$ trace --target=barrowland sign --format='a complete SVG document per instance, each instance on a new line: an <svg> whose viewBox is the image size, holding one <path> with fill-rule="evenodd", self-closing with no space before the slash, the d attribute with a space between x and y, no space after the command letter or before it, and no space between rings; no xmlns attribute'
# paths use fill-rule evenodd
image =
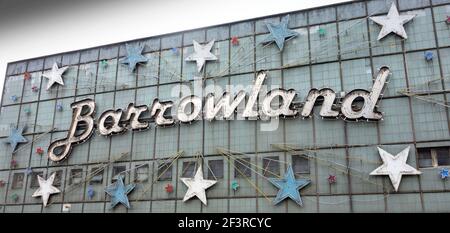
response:
<svg viewBox="0 0 450 233"><path fill-rule="evenodd" d="M268 73L264 70L258 73L249 94L242 90L233 95L229 92L224 92L220 98L209 92L205 97L193 94L182 97L176 105L173 101L154 99L151 106L143 105L138 106L133 103L129 104L126 109L112 109L104 111L97 120L94 119L96 104L93 99L84 99L70 104L73 110L71 126L66 137L55 141L50 144L48 151L49 158L54 162L58 162L66 158L70 153L74 145L82 143L88 140L96 129L100 135L107 136L123 133L129 129L136 130L146 130L150 128L150 122L154 121L156 126L169 126L179 123L190 123L200 120L233 120L239 106L243 106L242 114L236 114L238 119L278 119L278 117L294 118L298 117L304 119L310 117L315 105L321 104L320 116L324 118L331 118L358 121L358 120L377 121L382 119L382 113L377 110L378 99L382 96L382 92L389 74L389 68L384 66L379 69L371 90L356 89L349 92L340 98L336 97L335 91L329 88L315 89L310 90L304 102L295 102L297 92L293 89L274 88L266 92L263 85ZM145 113L151 116L145 119L141 117ZM181 91L177 91L177 97ZM171 116L171 112L176 113Z"/></svg>

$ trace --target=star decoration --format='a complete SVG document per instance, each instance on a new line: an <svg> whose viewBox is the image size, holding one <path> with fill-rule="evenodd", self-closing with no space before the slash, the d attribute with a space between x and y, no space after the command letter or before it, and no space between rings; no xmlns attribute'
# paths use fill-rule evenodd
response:
<svg viewBox="0 0 450 233"><path fill-rule="evenodd" d="M53 186L53 182L55 178L56 174L57 173L53 173L47 180L43 179L41 176L37 175L39 184L39 188L33 193L32 197L37 197L41 196L43 203L44 207L46 207L50 196L52 194L60 193L60 190Z"/></svg>
<svg viewBox="0 0 450 233"><path fill-rule="evenodd" d="M32 89L33 92L38 92L39 90L39 88L37 86L33 85L31 89Z"/></svg>
<svg viewBox="0 0 450 233"><path fill-rule="evenodd" d="M11 97L10 95L10 100L14 102L16 102L18 100L18 96L14 95L12 95Z"/></svg>
<svg viewBox="0 0 450 233"><path fill-rule="evenodd" d="M389 175L391 182L394 187L395 191L397 191L401 181L403 175L418 175L422 173L406 163L408 155L410 149L410 145L395 156L389 153L378 147L379 154L383 162L384 163L369 174L372 175Z"/></svg>
<svg viewBox="0 0 450 233"><path fill-rule="evenodd" d="M18 144L21 143L26 143L28 142L26 138L24 138L22 134L24 129L24 127L20 128L17 128L11 127L10 134L7 139L7 143L8 143L11 145L13 152L15 151Z"/></svg>
<svg viewBox="0 0 450 233"><path fill-rule="evenodd" d="M61 85L65 85L64 84L62 77L63 73L69 68L68 66L60 68L58 68L58 66L56 62L55 62L51 70L46 72L41 75L49 80L47 84L46 90L49 90L54 83L57 83Z"/></svg>
<svg viewBox="0 0 450 233"><path fill-rule="evenodd" d="M283 17L280 23L276 25L272 23L266 23L266 25L270 33L261 43L264 44L275 42L278 47L280 51L284 49L284 43L286 39L290 39L295 37L299 35L299 33L289 29L288 26L289 19L289 15Z"/></svg>
<svg viewBox="0 0 450 233"><path fill-rule="evenodd" d="M111 198L110 208L114 208L119 202L121 203L128 208L130 208L129 200L128 199L127 195L135 188L135 184L129 184L125 186L123 182L123 176L119 176L116 182L106 188L105 192L112 197Z"/></svg>
<svg viewBox="0 0 450 233"><path fill-rule="evenodd" d="M330 185L331 184L336 183L337 180L335 175L329 175L329 177L327 179Z"/></svg>
<svg viewBox="0 0 450 233"><path fill-rule="evenodd" d="M63 105L61 103L57 103L56 106L57 111L59 111L59 112L63 111Z"/></svg>
<svg viewBox="0 0 450 233"><path fill-rule="evenodd" d="M188 188L188 189L184 197L183 202L187 201L188 200L194 196L197 196L204 205L207 205L207 202L205 190L213 185L218 181L212 180L207 180L203 179L203 175L202 166L200 165L194 177L195 178L181 178L181 180Z"/></svg>
<svg viewBox="0 0 450 233"><path fill-rule="evenodd" d="M33 172L32 168L28 167L29 168L26 168L25 172L27 175L31 175Z"/></svg>
<svg viewBox="0 0 450 233"><path fill-rule="evenodd" d="M174 55L178 55L179 53L177 48L176 47L172 47L174 48L171 48L171 50Z"/></svg>
<svg viewBox="0 0 450 233"><path fill-rule="evenodd" d="M95 192L93 188L90 184L87 189L87 194L89 199L92 200L93 196L94 198Z"/></svg>
<svg viewBox="0 0 450 233"><path fill-rule="evenodd" d="M407 39L407 35L405 30L404 29L403 25L413 19L416 15L411 14L407 14L399 15L396 5L393 2L387 15L385 16L374 16L369 18L374 21L376 23L382 26L382 28L378 36L377 40L380 40L392 32L405 39Z"/></svg>
<svg viewBox="0 0 450 233"><path fill-rule="evenodd" d="M232 45L236 46L239 45L239 41L238 37L235 36L231 38L231 41Z"/></svg>
<svg viewBox="0 0 450 233"><path fill-rule="evenodd" d="M237 191L240 186L238 182L235 180L234 179L231 183L231 188L234 190L232 191Z"/></svg>
<svg viewBox="0 0 450 233"><path fill-rule="evenodd" d="M427 51L424 53L424 57L426 61L432 61L433 60L433 56L434 56L432 52L431 51Z"/></svg>
<svg viewBox="0 0 450 233"><path fill-rule="evenodd" d="M25 72L24 75L24 79L26 80L30 80L31 78L31 74L29 72Z"/></svg>
<svg viewBox="0 0 450 233"><path fill-rule="evenodd" d="M127 44L126 45L127 57L123 59L122 59L121 63L124 64L128 64L129 69L133 72L135 68L138 63L144 63L148 61L149 59L141 54L144 48L144 46L134 46Z"/></svg>
<svg viewBox="0 0 450 233"><path fill-rule="evenodd" d="M165 190L167 193L171 193L175 190L173 190L173 186L171 184L167 184L165 188Z"/></svg>
<svg viewBox="0 0 450 233"><path fill-rule="evenodd" d="M18 202L19 198L18 194L13 194L12 193L11 198L14 202Z"/></svg>
<svg viewBox="0 0 450 233"><path fill-rule="evenodd" d="M291 165L290 164L283 178L268 178L269 182L270 182L279 189L277 195L273 201L275 205L279 203L283 200L288 197L295 201L298 205L302 206L303 204L299 191L302 188L306 186L310 183L310 180L304 179L295 179L294 173Z"/></svg>
<svg viewBox="0 0 450 233"><path fill-rule="evenodd" d="M449 169L447 168L443 168L440 172L441 179L445 179L449 177Z"/></svg>
<svg viewBox="0 0 450 233"><path fill-rule="evenodd" d="M40 147L39 146L36 150L36 153L40 155L42 155L44 152L44 150Z"/></svg>
<svg viewBox="0 0 450 233"><path fill-rule="evenodd" d="M189 61L196 61L197 67L197 71L200 72L204 65L206 61L211 60L216 60L218 59L215 55L210 52L215 41L213 40L208 43L205 45L200 45L197 41L193 40L194 50L195 51L184 60Z"/></svg>
<svg viewBox="0 0 450 233"><path fill-rule="evenodd" d="M108 61L106 60L102 60L100 63L102 68L106 68L108 65Z"/></svg>

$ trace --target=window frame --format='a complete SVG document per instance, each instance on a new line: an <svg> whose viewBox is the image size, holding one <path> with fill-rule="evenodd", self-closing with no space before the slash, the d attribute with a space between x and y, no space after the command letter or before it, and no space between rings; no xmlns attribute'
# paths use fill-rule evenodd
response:
<svg viewBox="0 0 450 233"><path fill-rule="evenodd" d="M173 173L172 171L173 167L172 167L170 162L164 162L160 164L159 164L157 168L158 168L157 173L158 174L157 179L159 181L171 181L173 177ZM164 171L164 174L161 173Z"/></svg>
<svg viewBox="0 0 450 233"><path fill-rule="evenodd" d="M278 156L266 156L262 158L262 168L263 176L269 178L274 178L278 176L280 176L280 160L279 162L280 157ZM273 171L269 168L275 168L276 171ZM267 165L266 163L267 161Z"/></svg>
<svg viewBox="0 0 450 233"><path fill-rule="evenodd" d="M81 168L74 168L70 170L69 185L74 185L78 184L82 181L83 175L83 169ZM79 182L75 182L74 180L79 178L81 180ZM79 177L78 176L79 174Z"/></svg>
<svg viewBox="0 0 450 233"><path fill-rule="evenodd" d="M29 188L37 188L41 187L39 185L38 177L37 177L38 175L42 177L44 177L44 172L42 171L33 171L31 174L31 176Z"/></svg>
<svg viewBox="0 0 450 233"><path fill-rule="evenodd" d="M194 177L197 167L197 162L195 161L183 161L182 165L181 176L181 177L190 178ZM186 174L188 173L188 169L191 169L193 166L192 174Z"/></svg>
<svg viewBox="0 0 450 233"><path fill-rule="evenodd" d="M149 165L148 163L144 164L137 164L135 165L134 174L134 182L139 183L147 182L149 179L150 172ZM139 175L142 175L140 174L145 174L148 176L144 179L139 179ZM142 172L139 172L143 170L144 169L146 170Z"/></svg>
<svg viewBox="0 0 450 233"><path fill-rule="evenodd" d="M24 187L25 177L25 173L23 172L17 172L13 174L11 189L14 190L18 189L22 189ZM18 181L19 177L21 177L21 181ZM17 185L20 184L20 186Z"/></svg>
<svg viewBox="0 0 450 233"><path fill-rule="evenodd" d="M450 166L450 146L442 146L438 147L431 147L417 148L417 150L418 156L417 154L418 164L419 168L433 168L446 167ZM446 148L447 152L447 159L449 163L447 164L439 164L438 151ZM422 166L422 161L427 159L431 159L431 165L429 166ZM426 156L429 156L429 158L425 157L424 156L426 152Z"/></svg>
<svg viewBox="0 0 450 233"><path fill-rule="evenodd" d="M224 177L224 169L225 171L224 164L224 160L222 159L212 159L207 161L208 169L207 174L207 178L210 179L223 179ZM219 168L217 167L221 167L221 172L218 176L217 171L215 168ZM214 165L211 163L216 163L215 162L221 163L219 164ZM212 170L214 171L211 171Z"/></svg>
<svg viewBox="0 0 450 233"><path fill-rule="evenodd" d="M311 173L311 164L309 159L303 156L307 156L302 153L291 154L291 158L293 169L294 175L298 175L309 174ZM307 171L297 171L297 167L295 161L295 160L306 161L307 165L304 166L307 167ZM299 164L298 166L300 166Z"/></svg>
<svg viewBox="0 0 450 233"><path fill-rule="evenodd" d="M126 173L125 172L123 172L127 170L126 165L116 165L112 167L111 180L111 182L115 182L117 180L118 176L118 174Z"/></svg>
<svg viewBox="0 0 450 233"><path fill-rule="evenodd" d="M251 158L247 157L243 157L245 158L237 158L233 161L234 163L234 178L248 178L252 177L251 162ZM238 171L238 167L241 168L245 166L241 163L247 163L245 164L249 166L244 168L246 169L245 170L240 172ZM248 173L247 175L246 173L247 171ZM245 174L242 174L240 173L244 173ZM244 175L246 176L243 176Z"/></svg>

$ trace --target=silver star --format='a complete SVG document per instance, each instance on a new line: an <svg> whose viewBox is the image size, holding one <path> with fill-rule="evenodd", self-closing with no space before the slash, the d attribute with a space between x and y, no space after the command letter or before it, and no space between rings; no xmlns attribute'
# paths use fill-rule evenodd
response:
<svg viewBox="0 0 450 233"><path fill-rule="evenodd" d="M184 197L183 202L187 201L188 200L194 196L197 196L201 201L204 205L207 205L207 202L205 190L215 184L218 181L212 180L207 180L203 179L203 175L202 166L200 165L194 177L195 178L181 178L181 180L188 188L188 189Z"/></svg>
<svg viewBox="0 0 450 233"><path fill-rule="evenodd" d="M381 158L384 163L379 167L370 173L370 175L389 175L391 182L394 187L395 191L397 191L401 181L403 175L418 175L422 173L406 163L408 155L410 149L410 145L395 156L389 153L378 147L377 147Z"/></svg>
<svg viewBox="0 0 450 233"><path fill-rule="evenodd" d="M56 62L53 65L52 70L45 72L42 76L48 79L49 79L46 90L49 90L51 87L55 82L61 85L65 85L64 84L62 77L62 74L69 68L68 66L60 68L58 68L58 66Z"/></svg>
<svg viewBox="0 0 450 233"><path fill-rule="evenodd" d="M193 40L194 49L194 53L188 56L185 60L188 61L196 61L197 65L197 69L199 73L207 60L217 60L218 58L213 54L210 51L215 41L213 40L208 43L205 45L200 45L197 41Z"/></svg>
<svg viewBox="0 0 450 233"><path fill-rule="evenodd" d="M48 202L49 196L52 194L60 193L60 190L55 187L52 185L55 178L56 173L54 173L46 180L45 180L41 177L38 174L37 178L38 177L39 186L41 186L36 190L32 196L33 197L37 197L41 196L42 198L43 203L44 207L46 207Z"/></svg>
<svg viewBox="0 0 450 233"><path fill-rule="evenodd" d="M380 40L392 32L400 36L405 39L407 39L407 35L405 30L404 29L403 25L413 19L416 15L408 14L399 15L399 13L394 3L392 3L391 7L387 15L385 16L377 16L371 17L369 18L378 24L383 26L378 36L377 40Z"/></svg>

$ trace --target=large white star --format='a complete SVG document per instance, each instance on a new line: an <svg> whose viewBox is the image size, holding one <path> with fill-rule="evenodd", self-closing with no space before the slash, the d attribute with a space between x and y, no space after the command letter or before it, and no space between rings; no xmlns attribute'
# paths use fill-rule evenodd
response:
<svg viewBox="0 0 450 233"><path fill-rule="evenodd" d="M184 60L189 61L196 61L197 65L197 71L200 72L203 66L207 60L217 60L217 57L213 54L210 51L215 41L213 40L208 43L205 45L200 45L197 41L193 40L194 50L195 51Z"/></svg>
<svg viewBox="0 0 450 233"><path fill-rule="evenodd" d="M65 85L64 84L62 77L62 74L69 68L68 66L60 68L58 68L58 66L56 62L53 65L52 69L42 74L42 76L48 79L46 90L49 90L51 87L55 82L61 85Z"/></svg>
<svg viewBox="0 0 450 233"><path fill-rule="evenodd" d="M407 39L407 35L405 30L404 29L403 25L413 19L416 15L412 14L407 14L399 15L396 5L393 2L387 15L385 16L378 16L370 17L371 21L372 20L383 27L382 28L378 36L377 40L380 40L390 33L392 32L402 37L402 38Z"/></svg>
<svg viewBox="0 0 450 233"><path fill-rule="evenodd" d="M389 175L391 182L394 187L395 191L397 191L401 181L403 175L418 175L422 173L406 163L409 153L410 145L395 156L389 153L378 147L378 150L383 163L382 165L370 173L370 175Z"/></svg>
<svg viewBox="0 0 450 233"><path fill-rule="evenodd" d="M183 202L187 201L188 200L194 196L197 196L201 201L204 205L207 205L207 202L205 190L215 184L218 181L212 180L207 180L203 179L203 175L202 166L200 165L194 177L195 178L180 178L184 184L188 187L188 189L184 197Z"/></svg>
<svg viewBox="0 0 450 233"><path fill-rule="evenodd" d="M37 197L41 196L42 198L43 203L44 207L46 207L48 202L49 197L51 194L60 193L60 190L55 187L52 185L55 178L56 173L54 173L46 180L44 179L38 175L39 188L33 193L32 197Z"/></svg>

